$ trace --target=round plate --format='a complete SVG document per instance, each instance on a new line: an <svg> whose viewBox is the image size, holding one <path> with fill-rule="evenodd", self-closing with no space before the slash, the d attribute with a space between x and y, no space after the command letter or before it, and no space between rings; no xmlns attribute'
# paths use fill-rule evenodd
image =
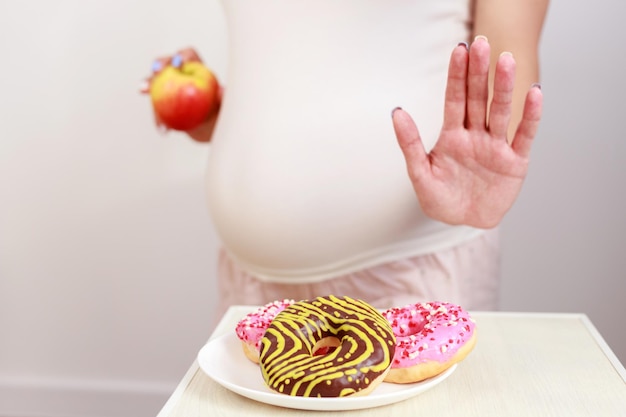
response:
<svg viewBox="0 0 626 417"><path fill-rule="evenodd" d="M269 389L263 380L259 366L253 363L245 357L240 341L235 334L226 334L212 340L201 349L198 355L198 362L201 369L211 378L219 384L228 389L245 397L261 402L282 407L306 410L331 411L352 410L376 407L390 404L401 401L427 391L443 381L453 373L457 366L455 365L436 377L418 383L408 384L400 384L382 383L373 392L366 396L356 397L328 398L315 398L291 396L277 393Z"/></svg>

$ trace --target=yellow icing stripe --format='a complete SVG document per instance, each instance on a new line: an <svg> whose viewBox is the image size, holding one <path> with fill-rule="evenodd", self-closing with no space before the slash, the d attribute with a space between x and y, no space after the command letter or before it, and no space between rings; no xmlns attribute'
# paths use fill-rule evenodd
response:
<svg viewBox="0 0 626 417"><path fill-rule="evenodd" d="M350 395L365 388L391 365L395 346L395 339L389 323L380 313L367 303L347 297L328 296L293 304L277 315L262 339L260 356L262 373L266 381L271 388L290 395L311 396L339 396ZM313 348L319 340L330 336L340 339L340 345L333 351L325 355L313 356Z"/></svg>

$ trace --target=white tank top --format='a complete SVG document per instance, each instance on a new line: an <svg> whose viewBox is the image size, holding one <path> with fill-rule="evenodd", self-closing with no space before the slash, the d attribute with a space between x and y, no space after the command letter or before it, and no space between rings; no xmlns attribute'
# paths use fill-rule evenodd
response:
<svg viewBox="0 0 626 417"><path fill-rule="evenodd" d="M440 130L448 62L452 49L469 35L470 0L224 0L228 29L230 56L224 100L211 147L207 180L210 213L223 246L242 268L262 279L278 282L314 282L391 261L451 247L477 235L481 231L463 226L448 226L424 216L407 175L405 163L392 129L391 110L400 105L415 118L427 148L432 148Z"/></svg>

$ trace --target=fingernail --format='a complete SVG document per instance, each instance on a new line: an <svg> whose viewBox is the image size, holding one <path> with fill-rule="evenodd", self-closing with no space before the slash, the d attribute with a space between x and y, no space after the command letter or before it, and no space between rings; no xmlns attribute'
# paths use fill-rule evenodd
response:
<svg viewBox="0 0 626 417"><path fill-rule="evenodd" d="M468 42L462 41L457 44L457 46L464 46L466 50L469 50L469 46Z"/></svg>
<svg viewBox="0 0 626 417"><path fill-rule="evenodd" d="M475 42L480 40L484 40L484 41L488 42L488 40L486 36L482 35L478 35L476 36L475 36L474 40Z"/></svg>
<svg viewBox="0 0 626 417"><path fill-rule="evenodd" d="M537 88L541 90L542 88L541 84L539 83L534 83L531 85L531 89L533 88Z"/></svg>
<svg viewBox="0 0 626 417"><path fill-rule="evenodd" d="M395 107L391 112L391 116L393 119L393 116L396 110L402 110L402 107L398 106L399 107Z"/></svg>
<svg viewBox="0 0 626 417"><path fill-rule="evenodd" d="M177 54L172 57L171 64L173 67L178 68L181 66L183 61L182 58L179 54Z"/></svg>
<svg viewBox="0 0 626 417"><path fill-rule="evenodd" d="M163 65L161 61L157 60L155 60L152 64L151 68L152 72L156 73L156 72L160 71L163 67Z"/></svg>
<svg viewBox="0 0 626 417"><path fill-rule="evenodd" d="M503 51L500 55L500 57L505 56L511 56L511 57L513 56L512 52L508 51Z"/></svg>

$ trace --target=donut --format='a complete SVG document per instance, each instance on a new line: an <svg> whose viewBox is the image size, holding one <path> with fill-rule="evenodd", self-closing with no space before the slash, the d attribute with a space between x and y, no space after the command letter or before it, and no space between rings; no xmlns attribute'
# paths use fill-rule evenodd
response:
<svg viewBox="0 0 626 417"><path fill-rule="evenodd" d="M397 341L396 349L390 371L385 378L385 382L400 383L409 383L421 381L437 375L464 359L473 348L476 341L476 331L474 321L467 312L457 305L441 302L411 304L400 308L391 308L381 313L390 323Z"/></svg>
<svg viewBox="0 0 626 417"><path fill-rule="evenodd" d="M246 357L255 363L259 363L259 354L260 340L273 319L281 311L286 307L296 302L291 299L285 299L283 300L277 300L269 303L248 314L237 323L235 330L238 337L241 341L243 350Z"/></svg>
<svg viewBox="0 0 626 417"><path fill-rule="evenodd" d="M297 302L287 307L274 318L261 340L260 365L263 377L268 387L276 392L292 396L311 397L339 397L367 395L381 383L389 370L395 349L396 343L390 324L376 309L364 301L330 295Z"/></svg>

